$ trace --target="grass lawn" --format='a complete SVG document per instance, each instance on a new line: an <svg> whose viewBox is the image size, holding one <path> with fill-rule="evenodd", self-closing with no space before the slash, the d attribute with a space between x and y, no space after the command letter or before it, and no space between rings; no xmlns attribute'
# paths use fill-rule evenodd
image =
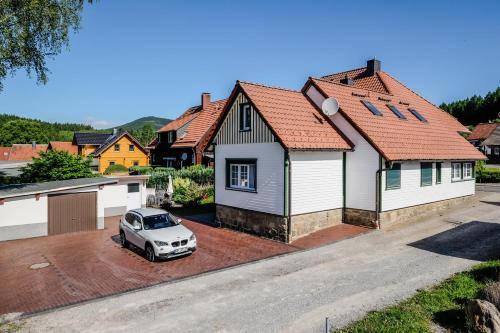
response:
<svg viewBox="0 0 500 333"><path fill-rule="evenodd" d="M464 306L467 300L475 298L480 289L485 286L488 282L497 281L500 271L500 260L494 260L475 266L472 270L459 273L430 289L419 291L412 297L397 305L378 311L371 312L362 319L342 329L335 331L340 333L355 332L431 332L431 327L433 323L437 324L451 331L460 331L465 328Z"/></svg>

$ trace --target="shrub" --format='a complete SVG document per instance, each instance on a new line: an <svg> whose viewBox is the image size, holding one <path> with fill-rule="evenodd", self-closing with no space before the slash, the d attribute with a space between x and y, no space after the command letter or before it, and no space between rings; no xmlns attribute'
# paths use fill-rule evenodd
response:
<svg viewBox="0 0 500 333"><path fill-rule="evenodd" d="M140 174L149 174L150 176L148 181L147 186L151 188L166 188L168 182L168 178L169 174L173 178L184 178L189 179L201 185L213 184L214 180L214 170L211 168L207 168L200 165L195 165L197 166L192 166L178 170L173 168L158 167L150 170L145 168L143 169L131 168L131 170L136 170Z"/></svg>
<svg viewBox="0 0 500 333"><path fill-rule="evenodd" d="M496 168L483 168L485 169L481 170L476 169L476 179L478 183L500 183L500 169Z"/></svg>
<svg viewBox="0 0 500 333"><path fill-rule="evenodd" d="M149 166L133 166L129 168L130 171L136 174L143 175L148 175L152 174L153 170L153 168Z"/></svg>
<svg viewBox="0 0 500 333"><path fill-rule="evenodd" d="M116 164L108 166L103 173L108 175L114 173L119 173L128 172L128 168L123 165L119 164Z"/></svg>
<svg viewBox="0 0 500 333"><path fill-rule="evenodd" d="M172 198L174 202L182 204L185 206L189 206L193 205L198 204L203 197L203 191L202 187L195 182L187 178L176 178L173 180L174 192Z"/></svg>

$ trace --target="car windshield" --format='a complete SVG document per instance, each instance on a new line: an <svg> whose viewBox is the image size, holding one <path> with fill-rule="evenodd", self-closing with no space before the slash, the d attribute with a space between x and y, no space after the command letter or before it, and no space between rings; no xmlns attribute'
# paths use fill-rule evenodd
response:
<svg viewBox="0 0 500 333"><path fill-rule="evenodd" d="M178 224L175 219L167 214L159 214L161 215L156 215L148 216L144 217L143 220L144 229L147 230L151 230L165 228L175 226Z"/></svg>

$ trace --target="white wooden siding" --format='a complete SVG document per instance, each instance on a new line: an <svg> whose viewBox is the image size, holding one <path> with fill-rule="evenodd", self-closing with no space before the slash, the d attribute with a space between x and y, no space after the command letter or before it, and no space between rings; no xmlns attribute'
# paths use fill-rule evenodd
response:
<svg viewBox="0 0 500 333"><path fill-rule="evenodd" d="M270 129L267 126L257 112L251 106L251 129L248 131L239 131L239 104L249 102L241 92L235 100L221 126L214 140L217 145L226 144L264 143L269 142L275 142L276 140Z"/></svg>
<svg viewBox="0 0 500 333"><path fill-rule="evenodd" d="M441 184L436 184L436 174L435 163L433 163L433 180L431 186L421 186L420 161L401 162L401 189L385 190L385 171L382 175L382 211L386 211L401 208L439 201L464 196L475 194L475 181L473 180L455 182L451 182L451 162L447 161L442 162L442 169Z"/></svg>
<svg viewBox="0 0 500 333"><path fill-rule="evenodd" d="M339 208L343 207L343 182L342 171L343 165L342 152L290 152L291 172L291 215L308 213Z"/></svg>
<svg viewBox="0 0 500 333"><path fill-rule="evenodd" d="M223 205L279 215L283 215L284 209L284 151L279 143L252 143L250 144L241 144L219 145L215 145L215 203ZM226 158L253 158L257 159L257 175L256 179L257 193L253 193L226 189L226 176L225 172L226 164Z"/></svg>

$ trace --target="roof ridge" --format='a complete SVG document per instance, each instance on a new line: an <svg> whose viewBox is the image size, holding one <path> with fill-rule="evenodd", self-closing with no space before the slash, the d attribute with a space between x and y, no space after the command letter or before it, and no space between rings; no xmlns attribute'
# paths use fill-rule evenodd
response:
<svg viewBox="0 0 500 333"><path fill-rule="evenodd" d="M280 87L267 85L259 83L255 83L246 81L237 80L238 85L239 84L241 83L246 84L263 87L266 88L281 90L290 92L294 92L301 93L301 91L287 88Z"/></svg>
<svg viewBox="0 0 500 333"><path fill-rule="evenodd" d="M366 69L367 67L365 66L363 67L361 67L353 69L340 72L330 74L322 76L322 78L332 76L346 73L362 69Z"/></svg>

